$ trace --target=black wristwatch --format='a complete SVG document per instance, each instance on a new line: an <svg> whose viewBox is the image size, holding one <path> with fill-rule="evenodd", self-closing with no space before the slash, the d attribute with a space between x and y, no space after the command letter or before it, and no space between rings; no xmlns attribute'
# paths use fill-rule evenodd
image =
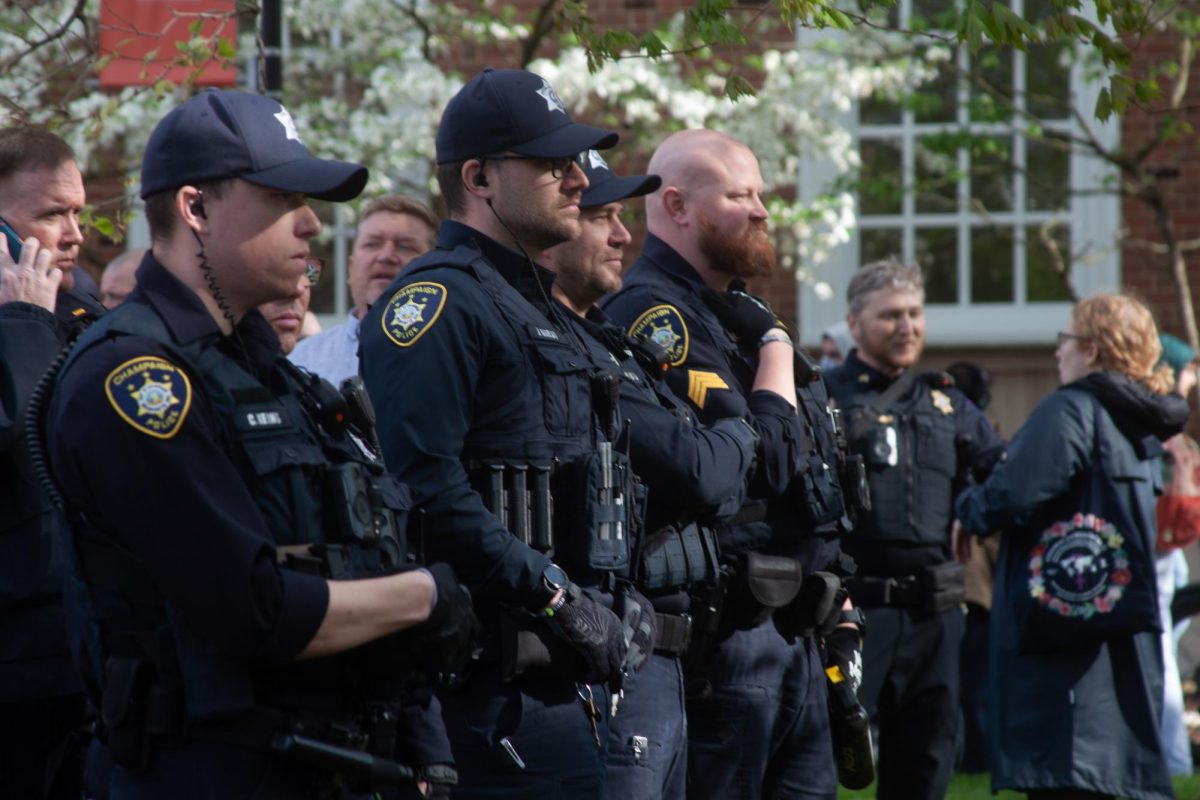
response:
<svg viewBox="0 0 1200 800"><path fill-rule="evenodd" d="M546 611L550 614L559 609L566 599L566 589L569 583L569 579L565 571L556 564L550 563L542 572L541 581L545 594L544 605ZM559 601L554 607L551 603L561 590L562 595Z"/></svg>
<svg viewBox="0 0 1200 800"><path fill-rule="evenodd" d="M854 625L858 630L860 637L865 639L866 627L866 619L865 614L861 608L854 607L848 610L843 609L837 623L838 625L850 623Z"/></svg>

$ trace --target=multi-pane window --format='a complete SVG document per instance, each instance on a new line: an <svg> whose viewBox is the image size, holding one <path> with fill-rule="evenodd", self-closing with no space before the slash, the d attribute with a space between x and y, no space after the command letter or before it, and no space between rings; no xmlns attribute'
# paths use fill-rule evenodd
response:
<svg viewBox="0 0 1200 800"><path fill-rule="evenodd" d="M922 266L924 274L932 342L976 344L1050 341L1074 292L1079 296L1116 284L1117 255L1112 243L1118 200L1102 191L1103 169L1068 143L1081 132L1074 108L1089 118L1096 88L1086 83L1083 69L1061 45L1030 45L1026 53L1013 48L949 49L943 42L932 40L943 55L935 78L903 97L874 96L859 103L855 121L862 164L858 185L859 213L857 239L816 275L834 287L835 299L823 302L802 289L801 308L805 339L844 313L843 290L856 266L893 255ZM898 0L891 22L905 28L934 30L952 24L943 14L950 0ZM1033 22L1048 14L1048 0L998 0ZM1116 136L1115 124L1092 130L1105 137Z"/></svg>

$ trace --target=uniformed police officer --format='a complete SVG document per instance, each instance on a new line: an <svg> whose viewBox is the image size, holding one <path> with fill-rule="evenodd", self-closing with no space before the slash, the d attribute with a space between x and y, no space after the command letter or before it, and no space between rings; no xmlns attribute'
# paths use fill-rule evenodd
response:
<svg viewBox="0 0 1200 800"><path fill-rule="evenodd" d="M575 123L550 84L528 71L485 69L465 85L444 110L436 141L439 183L450 217L441 227L437 248L413 262L366 315L361 331L363 376L377 408L382 446L390 468L411 487L428 520L427 554L450 561L474 593L486 633L482 657L461 689L440 694L459 770L458 797L599 797L603 789L607 699L602 684L618 678L628 644L620 620L608 607L613 597L583 586L608 588L628 565L635 492L627 456L619 446L620 419L615 388L549 303L553 276L537 264L544 250L579 234L579 197L588 184L578 162L581 152L615 144L616 134Z"/></svg>
<svg viewBox="0 0 1200 800"><path fill-rule="evenodd" d="M45 412L49 461L73 523L72 550L77 569L67 603L81 668L102 720L113 760L112 798L343 797L350 788L415 791L414 775L396 761L394 692L416 665L416 648L458 650L471 628L470 601L446 565L401 572L406 494L362 444L371 437L351 399L297 371L280 356L276 337L255 306L293 292L305 270L310 240L321 226L305 199L349 200L360 192L368 175L360 165L315 159L303 145L289 112L267 97L224 91L203 93L174 109L155 127L145 151L141 180L153 244L127 302L88 329L66 359Z"/></svg>
<svg viewBox="0 0 1200 800"><path fill-rule="evenodd" d="M0 600L0 797L78 797L82 728L86 718L82 688L70 656L63 614L63 560L57 541L59 523L32 470L21 436L30 393L60 350L104 310L92 297L73 288L76 261L83 238L78 222L85 200L83 180L70 145L51 132L35 127L0 128L0 225L8 229L0 240Z"/></svg>
<svg viewBox="0 0 1200 800"><path fill-rule="evenodd" d="M757 438L751 426L740 418L725 419L710 427L700 426L689 406L675 396L665 381L665 349L629 338L595 305L604 295L621 289L622 252L632 237L621 222L622 201L650 193L662 184L658 175L616 176L598 152L590 151L584 168L590 183L581 200L581 235L544 253L544 262L556 275L553 291L577 335L620 381L621 414L629 420L631 458L635 472L647 487L646 535L629 574L639 589L650 597L656 612L657 639L651 656L624 684L618 714L610 722L607 797L633 800L682 799L686 794L687 738L681 658L691 637L690 591L717 583L720 564L713 520L734 514L743 504L755 461ZM765 381L776 381L780 391L788 391L787 382L766 374ZM786 361L772 366L782 372L790 365Z"/></svg>
<svg viewBox="0 0 1200 800"><path fill-rule="evenodd" d="M702 422L749 414L764 437L750 501L718 530L722 555L731 570L716 652L688 675L689 796L721 798L836 796L822 650L811 633L819 626L839 626L843 600L831 570L838 562L837 536L848 527L831 450L824 404L806 389L797 395L792 341L769 308L741 290L740 278L770 273L775 258L766 230L767 213L761 201L762 181L755 156L740 142L713 131L686 131L669 137L654 153L649 166L664 182L647 202L648 235L643 251L626 276L624 289L603 304L606 312L635 336L648 336L668 349L670 386L688 399ZM847 622L837 652L840 665L849 676L860 631ZM817 592L801 591L801 575Z"/></svg>
<svg viewBox="0 0 1200 800"><path fill-rule="evenodd" d="M917 374L914 369L924 344L923 283L919 269L888 260L864 266L853 276L847 291L849 310L847 318L856 346L843 365L827 374L828 386L845 419L852 449L866 461L872 510L857 522L855 534L845 545L859 566L850 594L866 611L869 633L864 654L863 704L880 725L878 798L944 798L953 768L958 715L959 649L964 623L962 608L964 590L961 567L953 561L950 544L954 497L972 472L985 473L1002 452L1002 444L981 412L941 373Z"/></svg>

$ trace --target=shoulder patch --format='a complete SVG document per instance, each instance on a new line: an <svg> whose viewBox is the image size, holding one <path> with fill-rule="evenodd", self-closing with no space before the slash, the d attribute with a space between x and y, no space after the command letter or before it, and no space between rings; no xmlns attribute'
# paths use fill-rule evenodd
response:
<svg viewBox="0 0 1200 800"><path fill-rule="evenodd" d="M390 298L382 316L382 327L388 338L399 347L408 347L416 343L422 335L434 325L443 310L448 293L443 285L432 282L416 282L403 287Z"/></svg>
<svg viewBox="0 0 1200 800"><path fill-rule="evenodd" d="M728 385L719 374L710 371L688 370L688 397L697 408L704 409L710 390L729 389Z"/></svg>
<svg viewBox="0 0 1200 800"><path fill-rule="evenodd" d="M686 360L689 344L688 332L682 316L674 306L666 304L651 307L635 320L628 330L628 334L635 339L644 336L667 351L668 362L670 366L679 366Z"/></svg>
<svg viewBox="0 0 1200 800"><path fill-rule="evenodd" d="M105 392L112 407L123 420L138 431L159 439L169 439L176 435L189 412L192 396L190 381L185 373L173 364L158 356L142 356L128 360L109 373L105 383Z"/></svg>

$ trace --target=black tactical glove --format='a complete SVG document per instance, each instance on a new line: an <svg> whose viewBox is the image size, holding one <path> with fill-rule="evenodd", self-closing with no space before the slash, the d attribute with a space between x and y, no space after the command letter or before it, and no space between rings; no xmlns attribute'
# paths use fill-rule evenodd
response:
<svg viewBox="0 0 1200 800"><path fill-rule="evenodd" d="M426 671L439 674L447 680L461 674L473 656L481 628L475 613L469 591L458 582L452 567L445 563L436 563L424 567L434 579L436 590L436 602L427 620L404 633L417 638L422 666Z"/></svg>
<svg viewBox="0 0 1200 800"><path fill-rule="evenodd" d="M765 333L776 328L784 329L784 325L765 301L740 290L732 290L722 293L706 287L702 292L702 298L717 317L723 327L740 341L756 345Z"/></svg>
<svg viewBox="0 0 1200 800"><path fill-rule="evenodd" d="M564 602L559 609L547 610L547 623L553 633L572 647L583 661L582 673L575 679L585 683L605 683L619 674L626 655L627 648L621 620L611 611L590 598L575 583L569 583L565 589Z"/></svg>
<svg viewBox="0 0 1200 800"><path fill-rule="evenodd" d="M831 667L836 665L856 695L862 681L862 638L857 628L849 627L837 627L825 636L826 664Z"/></svg>
<svg viewBox="0 0 1200 800"><path fill-rule="evenodd" d="M625 586L615 597L615 610L621 618L627 650L622 669L626 674L638 671L648 657L653 651L657 633L654 607L649 600L630 586Z"/></svg>

